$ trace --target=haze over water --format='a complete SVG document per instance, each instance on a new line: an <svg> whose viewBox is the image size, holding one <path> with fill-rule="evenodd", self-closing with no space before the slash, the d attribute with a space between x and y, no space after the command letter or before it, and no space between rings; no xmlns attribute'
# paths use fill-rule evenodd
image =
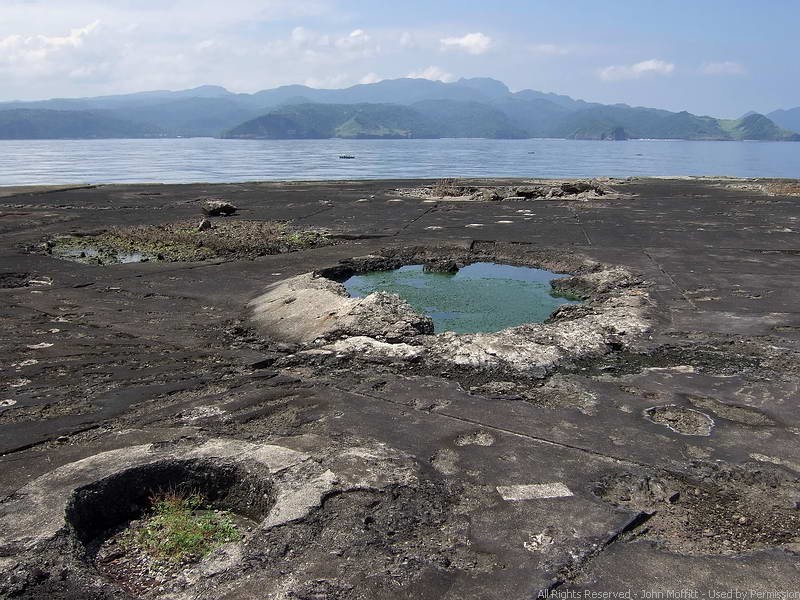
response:
<svg viewBox="0 0 800 600"><path fill-rule="evenodd" d="M165 183L350 179L474 177L514 177L527 178L719 175L742 177L800 177L800 143L781 142L626 141L622 142L537 139L515 140L457 139L417 140L227 140L207 138L184 139L0 141L0 185L161 182ZM340 160L339 155L354 155L354 160Z"/></svg>

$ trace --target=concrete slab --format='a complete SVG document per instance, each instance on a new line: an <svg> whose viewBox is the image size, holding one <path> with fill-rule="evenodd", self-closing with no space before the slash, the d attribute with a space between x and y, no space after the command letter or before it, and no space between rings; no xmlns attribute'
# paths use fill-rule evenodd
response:
<svg viewBox="0 0 800 600"><path fill-rule="evenodd" d="M532 598L542 591L713 589L721 580L738 589L793 589L800 585L796 567L800 408L800 316L796 304L800 202L697 180L641 180L624 182L625 198L582 201L426 202L400 195L397 188L424 185L409 181L100 186L82 189L20 190L0 196L0 500L1 513L19 489L65 465L111 451L148 444L169 448L224 438L251 444L286 446L311 457L317 478L291 504L318 507L263 533L251 563L174 592L192 598L309 597L429 598ZM624 267L643 280L653 301L652 331L531 379L506 372L361 360L360 356L300 360L294 346L259 337L248 322L246 304L268 284L389 248L446 245L486 258L497 241L529 253L544 251ZM55 235L199 218L200 201L222 197L240 208L236 218L287 220L298 226L328 228L336 245L252 259L94 266L63 261L25 249ZM122 597L119 588L68 549L54 546L35 555L0 558L0 591L25 597L84 598ZM702 413L714 422L709 436L682 434L681 411ZM668 407L677 412L673 429L645 417L647 408ZM344 483L350 491L325 495L331 487Z"/></svg>

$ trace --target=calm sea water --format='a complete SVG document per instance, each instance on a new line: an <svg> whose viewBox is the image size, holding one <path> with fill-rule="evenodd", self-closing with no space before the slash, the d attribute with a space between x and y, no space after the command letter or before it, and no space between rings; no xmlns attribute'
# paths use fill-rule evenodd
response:
<svg viewBox="0 0 800 600"><path fill-rule="evenodd" d="M0 141L0 185L65 183L156 182L225 182L258 180L477 177L553 177L713 175L748 177L800 177L800 143L783 142L608 141L443 139L439 140L302 140L258 141L197 138L193 139ZM341 160L339 155L355 155L354 160Z"/></svg>
<svg viewBox="0 0 800 600"><path fill-rule="evenodd" d="M425 272L422 265L408 265L392 271L373 272L353 276L343 283L352 297L364 297L375 291L381 291L398 294L416 310L431 316L435 332L450 331L461 333L492 332L530 322L542 322L560 305L573 302L553 295L550 281L562 276L545 270L491 263L478 262L461 268L454 274Z"/></svg>

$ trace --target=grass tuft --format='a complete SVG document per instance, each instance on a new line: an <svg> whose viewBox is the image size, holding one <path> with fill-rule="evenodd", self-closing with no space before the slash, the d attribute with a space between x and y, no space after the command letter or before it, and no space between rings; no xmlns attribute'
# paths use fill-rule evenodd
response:
<svg viewBox="0 0 800 600"><path fill-rule="evenodd" d="M210 510L202 496L196 493L184 494L173 490L156 494L151 497L151 510L139 526L128 531L124 545L130 545L158 560L173 562L180 562L199 559L224 543L239 541L241 535L229 512Z"/></svg>

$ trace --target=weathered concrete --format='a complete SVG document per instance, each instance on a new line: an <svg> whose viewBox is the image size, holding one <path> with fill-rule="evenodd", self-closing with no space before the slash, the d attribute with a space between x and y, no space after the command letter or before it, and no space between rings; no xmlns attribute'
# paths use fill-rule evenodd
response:
<svg viewBox="0 0 800 600"><path fill-rule="evenodd" d="M310 458L283 472L308 493L284 493L284 518L274 512L275 526L253 534L242 553L213 554L169 591L152 590L151 597L186 594L199 598L532 598L541 590L700 589L701 595L718 585L765 591L798 590L800 470L800 347L798 199L767 183L660 179L613 182L614 198L439 201L398 193L398 188L421 188L426 182L365 182L160 186L133 185L40 191L19 190L0 196L0 386L0 515L19 528L27 522L41 545L0 557L0 593L23 598L126 598L126 593L103 579L68 535L40 538L65 522L58 494L26 515L21 494L111 453L132 462L147 447L163 453L190 452L220 438L255 447L283 447ZM630 285L610 286L589 302L610 310L568 314L535 328L524 327L510 350L558 353L557 359L535 374L499 363L449 360L460 352L447 337L425 335L393 340L353 330L319 343L273 339L251 327L249 301L288 278L349 264L355 256L401 257L428 249L432 260L441 252L554 267L585 277L612 269L631 277ZM99 231L111 225L156 223L201 217L200 203L210 196L237 206L237 219L286 219L299 226L329 228L337 245L250 260L96 266L67 262L24 249L61 233ZM599 352L569 353L573 339L548 332L594 318L602 337L576 342ZM66 476L65 494L84 479ZM496 181L489 185L518 188L523 182ZM446 361L425 359L437 347Z"/></svg>
<svg viewBox="0 0 800 600"><path fill-rule="evenodd" d="M342 337L370 334L374 337L396 341L401 341L427 332L433 333L431 318L415 313L407 303L396 296L380 293L371 294L363 299L350 298L342 285L331 280L308 273L270 285L265 292L250 302L255 322L264 335L275 340L296 343L307 343L322 339L336 339Z"/></svg>
<svg viewBox="0 0 800 600"><path fill-rule="evenodd" d="M308 456L293 450L273 445L256 445L252 443L220 439L212 439L194 448L180 447L176 450L167 451L154 445L143 445L103 452L63 466L33 481L15 492L3 505L4 510L0 518L0 552L6 555L32 549L39 545L52 540L66 526L65 513L69 501L77 489L133 468L168 460L219 459L254 463L265 467L268 474L274 475L308 460ZM276 506L275 513L286 512L286 507ZM297 493L297 489L278 494Z"/></svg>
<svg viewBox="0 0 800 600"><path fill-rule="evenodd" d="M626 348L651 327L646 314L652 303L643 284L624 269L604 267L576 259L575 264L585 270L591 265L592 271L555 281L558 289L586 299L583 307L562 307L547 324L526 324L498 332L461 335L450 333L434 335L431 319L416 312L397 295L376 293L357 299L348 297L342 285L318 274L308 273L270 285L265 292L249 303L253 320L261 334L272 340L301 344L305 355L353 360L362 358L380 362L391 360L421 361L433 369L446 365L480 371L502 369L542 377L564 361L605 353L612 347ZM372 256L347 262L341 269L367 271L386 264L394 266L399 258ZM444 246L436 249L441 257L434 264L467 264L479 258L456 248ZM514 260L497 251L495 260ZM421 259L408 255L400 262L415 262ZM429 248L425 257L431 261Z"/></svg>

